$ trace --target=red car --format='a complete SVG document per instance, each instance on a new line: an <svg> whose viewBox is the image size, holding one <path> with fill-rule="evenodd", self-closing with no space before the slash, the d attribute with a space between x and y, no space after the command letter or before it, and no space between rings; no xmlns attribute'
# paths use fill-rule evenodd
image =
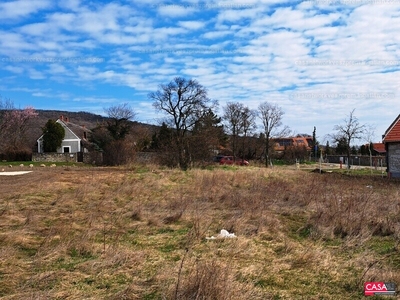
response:
<svg viewBox="0 0 400 300"><path fill-rule="evenodd" d="M249 162L245 160L238 158L234 159L234 157L232 156L225 156L221 158L219 163L222 165L231 165L235 164L237 165L248 166L249 164Z"/></svg>

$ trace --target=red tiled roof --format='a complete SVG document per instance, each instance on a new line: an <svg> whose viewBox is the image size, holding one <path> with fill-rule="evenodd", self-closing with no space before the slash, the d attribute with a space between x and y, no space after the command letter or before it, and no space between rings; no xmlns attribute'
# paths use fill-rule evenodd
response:
<svg viewBox="0 0 400 300"><path fill-rule="evenodd" d="M382 143L373 143L373 150L379 153L384 153L386 152L385 145Z"/></svg>
<svg viewBox="0 0 400 300"><path fill-rule="evenodd" d="M287 137L285 138L277 138L275 139L275 143L274 150L279 152L280 151L284 151L286 146L297 146L302 147L300 146L305 146L307 150L311 150L311 147L310 147L308 138L304 137Z"/></svg>
<svg viewBox="0 0 400 300"><path fill-rule="evenodd" d="M400 114L395 120L389 127L386 131L383 137L383 143L390 142L400 142Z"/></svg>

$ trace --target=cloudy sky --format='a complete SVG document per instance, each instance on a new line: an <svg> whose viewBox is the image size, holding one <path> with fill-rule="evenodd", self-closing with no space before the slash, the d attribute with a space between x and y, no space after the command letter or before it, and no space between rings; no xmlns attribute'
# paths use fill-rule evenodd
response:
<svg viewBox="0 0 400 300"><path fill-rule="evenodd" d="M103 108L120 103L130 103L136 112L138 121L155 124L162 115L156 113L147 95L177 76L195 79L207 89L210 98L218 100L221 114L226 102L240 102L255 110L261 102L267 101L280 106L284 112L283 122L295 132L311 134L315 125L320 142L332 131L335 124L341 124L353 109L360 122L375 127L375 141L380 141L383 133L400 113L399 91L400 47L400 0L328 0L290 1L281 0L213 1L202 2L197 0L177 1L131 0L99 1L71 0L1 0L0 5L0 94L3 99L9 99L18 107L32 106L37 109L84 111L103 114Z"/></svg>

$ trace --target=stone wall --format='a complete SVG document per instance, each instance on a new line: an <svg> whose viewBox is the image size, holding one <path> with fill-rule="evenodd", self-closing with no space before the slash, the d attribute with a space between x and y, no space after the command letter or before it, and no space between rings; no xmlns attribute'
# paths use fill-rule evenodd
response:
<svg viewBox="0 0 400 300"><path fill-rule="evenodd" d="M65 162L76 163L80 161L87 164L102 165L103 161L103 156L101 152L92 152L88 153L32 153L32 161L37 162ZM82 159L78 159L78 155L82 155Z"/></svg>
<svg viewBox="0 0 400 300"><path fill-rule="evenodd" d="M159 153L155 152L138 152L136 153L135 162L140 163L157 163L159 159Z"/></svg>
<svg viewBox="0 0 400 300"><path fill-rule="evenodd" d="M32 156L32 161L37 162L77 162L77 154L75 153L33 153Z"/></svg>
<svg viewBox="0 0 400 300"><path fill-rule="evenodd" d="M101 152L90 152L88 153L83 153L83 162L87 164L98 165L102 165L103 163L103 153Z"/></svg>

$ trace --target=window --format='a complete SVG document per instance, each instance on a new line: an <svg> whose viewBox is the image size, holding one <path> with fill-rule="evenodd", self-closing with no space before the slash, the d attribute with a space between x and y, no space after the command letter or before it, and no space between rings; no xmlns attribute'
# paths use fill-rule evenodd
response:
<svg viewBox="0 0 400 300"><path fill-rule="evenodd" d="M69 153L70 151L70 147L68 146L64 146L63 149L63 153Z"/></svg>

